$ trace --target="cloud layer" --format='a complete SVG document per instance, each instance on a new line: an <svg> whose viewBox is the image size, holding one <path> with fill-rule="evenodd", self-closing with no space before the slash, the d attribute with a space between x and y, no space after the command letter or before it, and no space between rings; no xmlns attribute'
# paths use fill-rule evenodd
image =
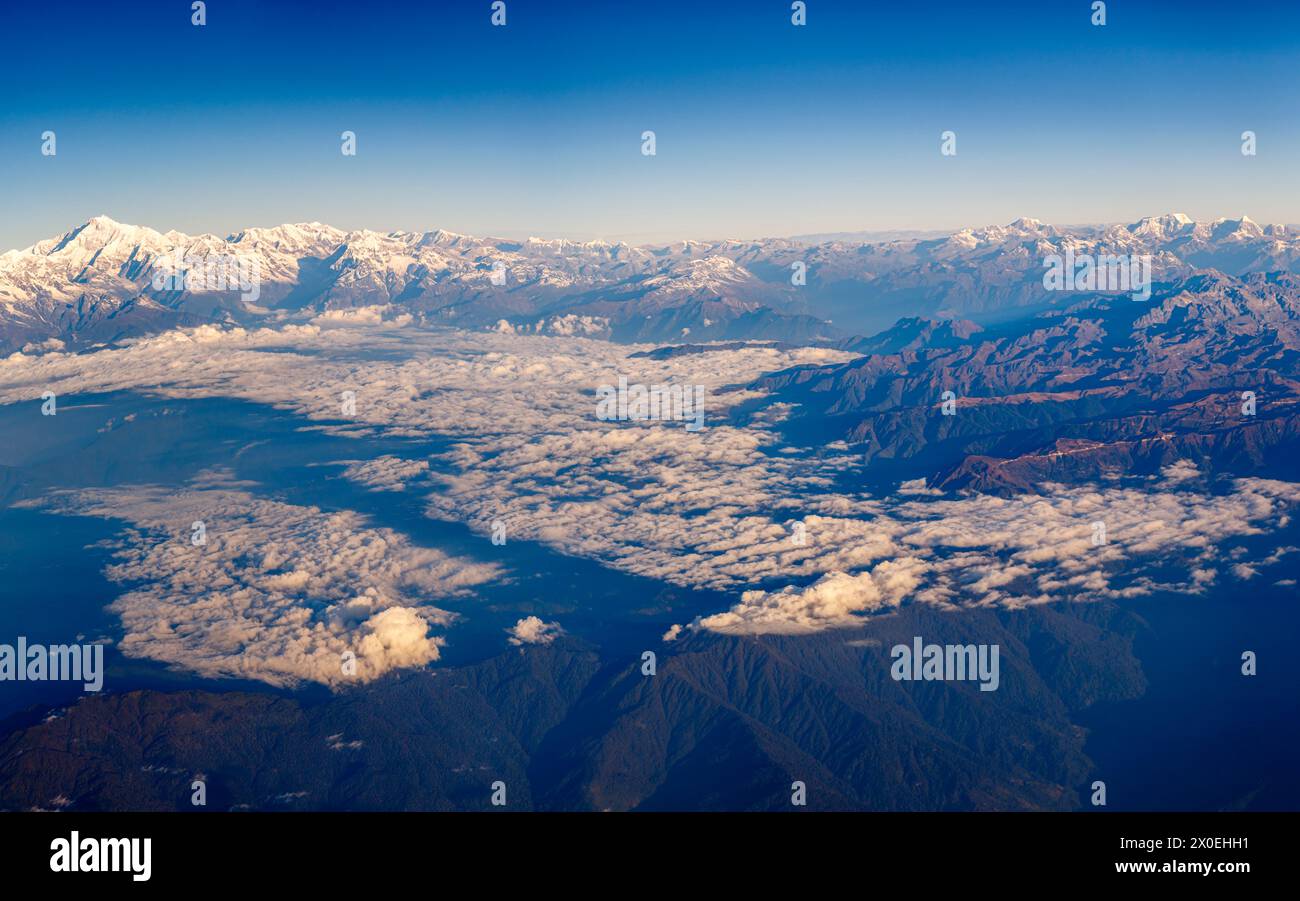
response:
<svg viewBox="0 0 1300 901"><path fill-rule="evenodd" d="M0 400L35 402L47 387L61 394L130 389L181 397L232 396L275 405L338 433L455 437L449 450L423 461L389 457L344 463L347 476L378 490L416 489L426 496L429 516L466 523L486 536L495 521L506 522L510 541L525 540L676 585L735 593L730 609L702 613L694 627L724 631L794 632L853 625L861 616L907 604L1015 607L1060 600L1134 597L1158 591L1202 592L1222 579L1251 579L1287 548L1260 560L1241 559L1241 540L1286 524L1300 494L1295 484L1248 477L1210 490L1190 461L1168 467L1159 478L1093 486L1043 485L1040 494L1011 498L941 494L912 479L886 497L843 490L863 461L842 443L819 448L785 448L770 427L788 411L775 406L743 428L727 423L727 409L756 395L730 388L782 367L844 359L840 352L750 347L659 358L633 355L641 349L585 339L405 329L357 319L345 324L327 322L252 332L199 329L170 333L90 355L15 355L0 363ZM695 434L669 422L601 422L596 417L596 386L615 383L621 374L631 382L706 386L707 428ZM429 654L429 649L376 638L378 657ZM356 410L345 413L340 402L351 391Z"/></svg>
<svg viewBox="0 0 1300 901"><path fill-rule="evenodd" d="M148 485L120 489L67 492L51 496L42 506L59 512L126 520L131 526L117 546L108 577L128 588L111 606L126 632L118 647L126 654L164 662L210 677L250 678L281 686L311 681L333 686L368 681L396 668L422 666L437 659L444 639L429 632L448 625L455 615L430 604L431 599L462 594L499 575L497 566L450 557L435 549L416 547L391 530L370 528L353 512L333 513L261 499L234 488L210 487L179 491Z"/></svg>

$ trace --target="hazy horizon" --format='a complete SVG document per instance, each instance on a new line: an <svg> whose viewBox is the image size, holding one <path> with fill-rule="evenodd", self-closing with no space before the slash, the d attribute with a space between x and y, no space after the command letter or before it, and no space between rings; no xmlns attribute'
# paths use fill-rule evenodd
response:
<svg viewBox="0 0 1300 901"><path fill-rule="evenodd" d="M835 240L834 236L860 237L864 240L894 240L896 235L940 237L962 231L1009 225L1020 219L1033 219L1059 229L1081 229L1133 224L1144 219L1186 213L1180 208L1141 215L1130 221L1056 222L1030 215L1017 216L1007 221L970 223L948 228L871 228L824 230L800 233L751 235L714 235L702 237L673 237L641 241L614 236L571 234L545 234L534 231L514 229L496 229L478 233L437 225L407 229L395 229L363 225L355 228L345 228L333 222L320 219L247 223L228 229L183 230L163 224L130 221L103 211L68 225L58 231L40 236L20 246L0 248L0 253L28 250L36 244L71 232L98 218L106 218L125 226L149 228L163 234L176 231L191 237L208 236L227 238L247 229L316 224L330 226L346 232L363 231L385 234L397 232L424 233L442 231L481 239L566 241L625 243L634 246L659 246L686 241L705 243L780 240ZM1289 228L1300 228L1295 222L1262 220L1246 213L1188 217L1198 222L1246 218L1261 226L1280 225Z"/></svg>

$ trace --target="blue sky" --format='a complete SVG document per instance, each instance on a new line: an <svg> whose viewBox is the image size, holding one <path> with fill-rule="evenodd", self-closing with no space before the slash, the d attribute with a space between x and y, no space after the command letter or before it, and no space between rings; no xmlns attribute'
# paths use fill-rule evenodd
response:
<svg viewBox="0 0 1300 901"><path fill-rule="evenodd" d="M345 228L448 229L478 234L595 237L635 241L780 235L856 229L945 228L1031 216L1059 223L1122 221L1178 209L1200 218L1247 214L1260 221L1298 221L1300 138L1292 87L1300 37L1300 5L1288 2L1109 2L1105 28L1089 25L1090 0L905 3L808 1L808 26L792 27L788 0L677 3L507 0L508 26L490 26L490 0L409 3L209 1L207 26L192 27L188 0L22 5L5 10L6 52L0 63L0 248L24 246L100 214L165 230L226 233L244 226L319 219ZM1248 128L1258 134L1259 156L1241 156L1239 135ZM943 130L957 132L957 157L938 153ZM57 132L58 156L40 156L40 134ZM359 136L355 158L339 153L344 129ZM640 134L657 133L657 156L640 155Z"/></svg>

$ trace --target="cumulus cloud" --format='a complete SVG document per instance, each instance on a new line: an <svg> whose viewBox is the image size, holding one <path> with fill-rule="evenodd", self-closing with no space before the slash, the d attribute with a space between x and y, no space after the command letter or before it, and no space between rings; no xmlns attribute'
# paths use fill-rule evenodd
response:
<svg viewBox="0 0 1300 901"><path fill-rule="evenodd" d="M348 324L375 325L386 322L397 327L408 325L414 321L412 316L391 305L384 304L342 309L327 310L312 318L311 322L317 324Z"/></svg>
<svg viewBox="0 0 1300 901"><path fill-rule="evenodd" d="M344 473L345 477L376 491L405 491L408 484L420 478L428 471L429 465L427 460L409 460L390 455L384 455L373 459L362 461L342 461L346 466Z"/></svg>
<svg viewBox="0 0 1300 901"><path fill-rule="evenodd" d="M916 558L909 557L882 562L869 571L856 574L832 571L805 588L787 586L777 591L752 590L744 592L739 603L726 612L698 620L698 627L725 633L773 633L796 634L854 625L858 615L898 607L920 583L927 564Z"/></svg>
<svg viewBox="0 0 1300 901"><path fill-rule="evenodd" d="M916 479L903 481L899 486L897 493L901 495L922 495L941 496L943 492L938 490L927 487L927 482L925 478L918 478Z"/></svg>
<svg viewBox="0 0 1300 901"><path fill-rule="evenodd" d="M110 607L120 618L125 634L117 646L124 654L160 661L210 677L250 678L285 687L309 680L332 686L369 681L393 669L423 666L437 659L445 638L430 631L451 624L454 615L429 603L432 599L463 594L500 575L497 566L453 557L434 549L417 547L392 530L367 527L360 516L264 500L232 488L215 487L178 491L151 485L126 488L55 493L42 504L59 512L126 520L132 526L115 548L115 560L106 575L128 588ZM355 674L344 665L349 653L354 660ZM203 544L193 543L201 522Z"/></svg>
<svg viewBox="0 0 1300 901"><path fill-rule="evenodd" d="M1161 473L1162 477L1169 482L1180 482L1199 477L1200 473L1197 467L1191 460L1179 460L1162 468Z"/></svg>
<svg viewBox="0 0 1300 901"><path fill-rule="evenodd" d="M514 646L531 645L548 645L564 632L557 622L546 622L535 616L528 616L517 621L515 625L507 630L509 643Z"/></svg>
<svg viewBox="0 0 1300 901"><path fill-rule="evenodd" d="M1254 578L1259 575L1259 571L1254 565L1243 563L1237 563L1232 566L1233 575L1240 580L1249 580Z"/></svg>
<svg viewBox="0 0 1300 901"><path fill-rule="evenodd" d="M36 355L47 352L63 351L65 348L65 342L56 338L49 338L43 341L26 343L21 349L21 353L29 355Z"/></svg>

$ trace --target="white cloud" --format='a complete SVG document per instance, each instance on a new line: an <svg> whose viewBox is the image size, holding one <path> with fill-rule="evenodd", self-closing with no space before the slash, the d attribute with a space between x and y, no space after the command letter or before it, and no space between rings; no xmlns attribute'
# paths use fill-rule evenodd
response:
<svg viewBox="0 0 1300 901"><path fill-rule="evenodd" d="M1161 474L1164 479L1170 482L1178 482L1198 478L1200 473L1196 465L1191 460L1179 460L1162 468Z"/></svg>
<svg viewBox="0 0 1300 901"><path fill-rule="evenodd" d="M546 645L551 643L564 632L557 622L546 622L535 616L528 616L517 621L514 626L506 630L509 635L508 641L512 645L518 646L527 645Z"/></svg>
<svg viewBox="0 0 1300 901"><path fill-rule="evenodd" d="M342 309L327 310L312 318L311 322L315 324L346 325L350 324L365 325L377 325L386 322L390 325L399 327L408 325L414 321L412 316L391 305L385 304Z"/></svg>
<svg viewBox="0 0 1300 901"><path fill-rule="evenodd" d="M404 491L409 483L421 478L428 471L429 465L427 460L406 460L389 454L365 461L340 461L346 464L345 477L376 491Z"/></svg>
<svg viewBox="0 0 1300 901"><path fill-rule="evenodd" d="M727 407L758 395L729 389L774 369L839 359L834 351L751 348L658 358L630 356L642 349L580 338L400 329L360 324L338 329L309 325L252 331L200 329L169 333L89 355L48 354L0 361L0 401L34 400L48 387L61 394L134 389L178 397L234 396L281 407L338 434L456 438L450 449L425 461L386 457L348 464L347 476L376 489L421 488L431 517L467 523L485 533L496 518L510 523L510 540L537 541L561 552L676 585L731 592L740 602L700 621L705 628L829 629L897 603L1016 607L1064 599L1127 598L1159 591L1203 592L1229 563L1233 542L1281 527L1300 498L1300 485L1257 478L1238 479L1210 494L1193 463L1177 461L1154 480L1089 486L1041 485L1041 493L1009 498L939 492L914 479L882 498L837 488L862 462L842 443L787 453L770 426L789 412L782 407L742 428L726 422ZM709 391L708 428L698 434L652 422L607 423L595 420L594 388L620 376L645 384L702 384ZM885 563L896 563L915 580L903 593L875 581ZM339 397L345 389L356 392L356 420L339 426ZM1106 523L1106 543L1094 546L1093 522ZM807 542L794 542L790 522L804 523ZM281 591L303 577L283 572Z"/></svg>
<svg viewBox="0 0 1300 901"><path fill-rule="evenodd" d="M915 479L903 481L899 486L897 493L901 495L918 495L941 496L944 492L931 488L927 487L927 481L924 477Z"/></svg>
<svg viewBox="0 0 1300 901"><path fill-rule="evenodd" d="M740 603L724 613L702 618L698 623L699 627L723 633L774 633L795 634L853 625L858 622L858 615L898 607L920 583L926 564L913 556L882 562L869 571L852 575L842 572L828 573L806 588L787 586L775 592L755 590L743 592Z"/></svg>
<svg viewBox="0 0 1300 901"><path fill-rule="evenodd" d="M396 668L423 666L437 659L445 639L429 631L450 625L454 615L429 603L430 599L463 594L500 575L497 566L451 557L437 550L414 546L392 530L367 527L357 513L333 513L256 498L244 491L218 487L179 491L151 485L57 493L43 503L60 512L126 520L132 526L118 545L107 576L128 588L109 608L120 617L125 635L117 646L124 654L160 661L210 677L250 678L282 686L309 680L337 687L352 681L366 682ZM203 522L205 544L193 545L194 522ZM344 653L355 654L355 677L344 673Z"/></svg>

